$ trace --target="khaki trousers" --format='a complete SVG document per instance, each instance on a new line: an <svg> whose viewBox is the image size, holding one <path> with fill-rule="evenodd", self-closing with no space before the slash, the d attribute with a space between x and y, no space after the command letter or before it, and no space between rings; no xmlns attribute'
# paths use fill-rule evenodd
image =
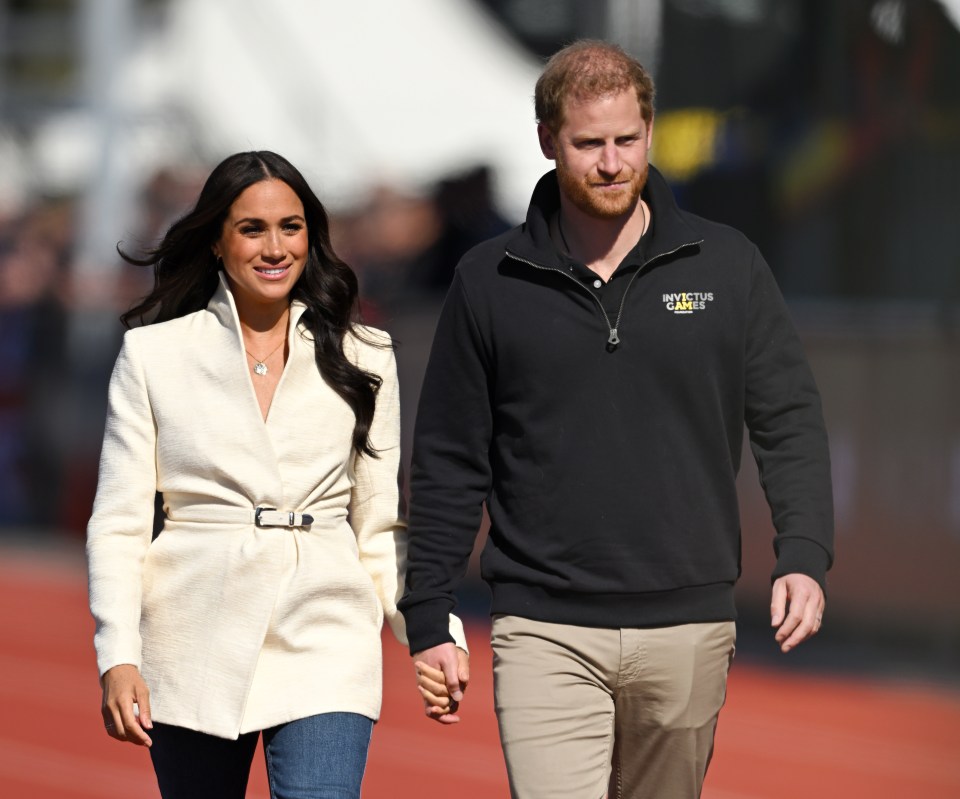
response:
<svg viewBox="0 0 960 799"><path fill-rule="evenodd" d="M535 621L515 616L494 616L491 637L494 660L495 706L513 799L631 799L693 799L699 797L712 752L717 719L725 699L727 674L735 651L735 626L732 621L643 629L597 629Z"/></svg>

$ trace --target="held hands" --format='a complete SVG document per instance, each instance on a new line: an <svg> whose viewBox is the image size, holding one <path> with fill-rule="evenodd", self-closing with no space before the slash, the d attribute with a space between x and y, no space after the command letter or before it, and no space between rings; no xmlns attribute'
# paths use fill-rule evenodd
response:
<svg viewBox="0 0 960 799"><path fill-rule="evenodd" d="M102 714L106 731L113 738L138 745L150 747L153 743L145 731L153 728L150 711L149 691L137 668L129 664L114 666L102 675L101 682L103 690Z"/></svg>
<svg viewBox="0 0 960 799"><path fill-rule="evenodd" d="M789 651L818 632L821 626L825 603L823 592L818 583L807 575L792 573L779 578L773 583L771 607L771 626L777 628L775 639L784 653Z"/></svg>
<svg viewBox="0 0 960 799"><path fill-rule="evenodd" d="M469 655L451 643L445 643L414 654L414 664L416 669L418 689L424 701L425 714L430 718L443 724L453 724L459 722L460 718L457 714L458 707L469 682Z"/></svg>

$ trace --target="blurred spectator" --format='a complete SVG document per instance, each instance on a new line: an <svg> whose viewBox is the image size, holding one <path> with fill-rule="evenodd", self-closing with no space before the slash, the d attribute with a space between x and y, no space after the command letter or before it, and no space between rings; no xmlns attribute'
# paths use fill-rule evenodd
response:
<svg viewBox="0 0 960 799"><path fill-rule="evenodd" d="M361 295L367 303L364 310L367 323L377 324L378 307L384 307L389 311L409 299L408 292L416 288L410 284L409 276L424 268L424 262L435 258L435 248L442 232L442 220L434 199L402 194L387 185L375 190L367 204L352 213L338 216L334 229L334 244L347 262L358 272L361 284Z"/></svg>
<svg viewBox="0 0 960 799"><path fill-rule="evenodd" d="M57 520L63 445L58 424L58 400L63 391L65 356L65 311L61 300L64 284L64 270L70 238L69 205L55 204L36 208L6 223L0 230L0 408L0 527L32 525L52 526Z"/></svg>
<svg viewBox="0 0 960 799"><path fill-rule="evenodd" d="M499 212L495 206L491 189L491 174L488 166L478 166L468 171L442 180L435 191L435 200L443 221L442 234L437 246L437 257L420 273L412 276L414 283L425 290L445 293L453 276L455 267L464 253L477 244L507 230L512 226Z"/></svg>
<svg viewBox="0 0 960 799"><path fill-rule="evenodd" d="M493 204L489 167L479 166L463 173L449 176L438 183L429 197L403 194L388 186L382 186L375 191L367 204L351 213L339 215L333 222L334 244L361 277L365 321L379 324L411 304L418 305L426 299L436 304L446 291L459 258L474 245L511 227Z"/></svg>

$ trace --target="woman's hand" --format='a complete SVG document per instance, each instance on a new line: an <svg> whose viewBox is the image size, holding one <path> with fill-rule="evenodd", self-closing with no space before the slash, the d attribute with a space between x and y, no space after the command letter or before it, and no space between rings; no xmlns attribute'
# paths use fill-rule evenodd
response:
<svg viewBox="0 0 960 799"><path fill-rule="evenodd" d="M150 714L149 691L139 672L138 668L129 664L114 666L102 675L101 684L103 689L102 714L106 731L112 737L118 740L149 747L153 744L145 730L152 729L153 725Z"/></svg>

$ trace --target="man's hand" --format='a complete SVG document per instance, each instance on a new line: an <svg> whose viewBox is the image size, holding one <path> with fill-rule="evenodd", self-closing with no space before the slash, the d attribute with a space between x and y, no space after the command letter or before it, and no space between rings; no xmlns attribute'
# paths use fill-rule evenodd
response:
<svg viewBox="0 0 960 799"><path fill-rule="evenodd" d="M131 664L117 665L105 672L101 679L103 691L102 714L106 731L110 736L118 740L149 747L153 744L146 731L153 728L150 711L149 691L137 668Z"/></svg>
<svg viewBox="0 0 960 799"><path fill-rule="evenodd" d="M461 719L456 714L469 680L469 658L466 652L458 648L452 643L445 643L414 654L413 658L417 676L418 688L424 701L425 715L443 724L455 724Z"/></svg>
<svg viewBox="0 0 960 799"><path fill-rule="evenodd" d="M822 590L817 582L808 576L796 572L779 578L773 583L771 607L771 626L777 628L775 639L780 644L782 652L786 653L819 631L825 606L825 599Z"/></svg>

